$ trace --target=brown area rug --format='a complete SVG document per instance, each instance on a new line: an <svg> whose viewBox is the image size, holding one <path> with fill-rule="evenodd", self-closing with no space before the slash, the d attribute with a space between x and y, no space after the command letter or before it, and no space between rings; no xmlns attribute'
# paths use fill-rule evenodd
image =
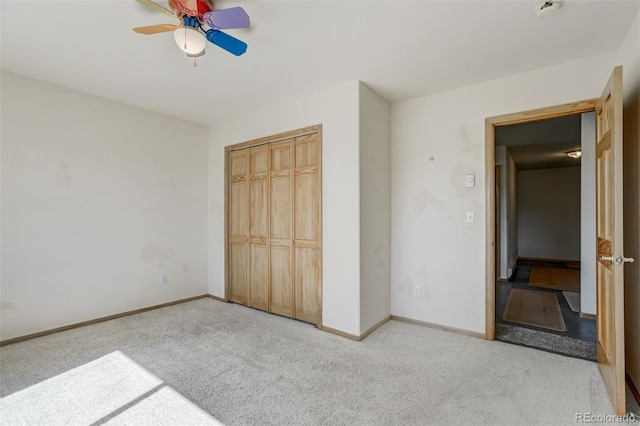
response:
<svg viewBox="0 0 640 426"><path fill-rule="evenodd" d="M578 261L567 261L565 262L568 268L576 269L580 269L580 262Z"/></svg>
<svg viewBox="0 0 640 426"><path fill-rule="evenodd" d="M537 287L547 288L564 291L580 292L580 271L577 269L542 267L532 267L528 285L530 286Z"/></svg>
<svg viewBox="0 0 640 426"><path fill-rule="evenodd" d="M510 293L507 301L503 318L506 321L531 325L558 331L567 331L557 297L554 293L516 289L512 289Z"/></svg>

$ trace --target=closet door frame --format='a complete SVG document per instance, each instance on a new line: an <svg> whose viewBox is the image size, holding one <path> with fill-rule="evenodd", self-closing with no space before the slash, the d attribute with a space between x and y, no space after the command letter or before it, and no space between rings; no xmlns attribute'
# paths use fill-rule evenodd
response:
<svg viewBox="0 0 640 426"><path fill-rule="evenodd" d="M320 124L291 131L227 146L225 147L224 168L224 177L225 181L224 190L224 238L225 242L224 259L224 270L225 292L224 301L230 302L230 228L229 205L230 191L230 158L231 152L243 149L262 145L316 133L318 134L318 138L320 158L320 164L318 172L318 178L319 184L318 193L318 273L319 277L317 293L318 297L318 304L317 329L322 329L322 227L322 160L322 125Z"/></svg>

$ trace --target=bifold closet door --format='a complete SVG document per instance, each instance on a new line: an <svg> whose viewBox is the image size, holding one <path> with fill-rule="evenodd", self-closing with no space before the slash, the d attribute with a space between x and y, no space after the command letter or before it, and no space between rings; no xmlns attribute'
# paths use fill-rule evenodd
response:
<svg viewBox="0 0 640 426"><path fill-rule="evenodd" d="M301 136L293 136L253 147L241 148L229 153L228 219L229 253L228 279L230 296L232 302L317 324L321 324L321 141L319 133L312 133Z"/></svg>
<svg viewBox="0 0 640 426"><path fill-rule="evenodd" d="M250 168L249 179L250 183L249 208L249 262L250 266L249 277L250 286L249 297L249 306L254 308L269 311L269 234L268 230L269 224L269 154L268 145L250 148Z"/></svg>
<svg viewBox="0 0 640 426"><path fill-rule="evenodd" d="M230 156L229 172L230 176L229 189L229 215L231 219L229 226L229 262L230 300L235 303L247 305L249 294L249 207L249 197L250 193L249 182L249 157L250 151L248 150L232 151Z"/></svg>
<svg viewBox="0 0 640 426"><path fill-rule="evenodd" d="M293 157L292 153L293 139L269 144L270 158L270 311L283 316L292 317L294 313L293 306L294 295L293 290L293 232L292 209L292 169Z"/></svg>
<svg viewBox="0 0 640 426"><path fill-rule="evenodd" d="M321 303L321 257L320 253L321 231L321 148L319 133L314 133L295 138L294 145L293 212L294 222L294 285L294 292L295 318L312 323L320 323Z"/></svg>

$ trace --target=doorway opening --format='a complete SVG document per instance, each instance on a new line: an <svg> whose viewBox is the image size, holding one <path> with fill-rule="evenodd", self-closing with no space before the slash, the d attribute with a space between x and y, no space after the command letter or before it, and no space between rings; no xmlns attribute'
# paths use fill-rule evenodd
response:
<svg viewBox="0 0 640 426"><path fill-rule="evenodd" d="M495 249L500 246L500 251L510 254L512 260L518 258L517 244L510 244L517 250L510 250L502 244L498 245L496 241L498 234L496 227L496 178L495 174L496 158L496 128L553 119L595 111L598 99L584 101L529 111L487 118L485 121L486 177L487 186L486 199L487 210L486 219L487 238L486 257L486 338L493 341L496 337L496 281L500 279L499 270L511 269L511 277L518 262L513 262L509 265L508 259L501 258L504 262L497 263L498 254ZM505 174L509 173L503 165L500 170L502 190L506 190L505 185ZM501 229L509 225L505 217L501 221ZM503 202L498 204L503 211L507 206ZM505 241L504 237L500 234L501 242ZM512 228L512 238L515 234L513 228ZM515 169L513 163L510 168ZM529 303L525 300L520 303Z"/></svg>
<svg viewBox="0 0 640 426"><path fill-rule="evenodd" d="M595 233L595 114L590 112L496 127L494 140L495 174L495 336L497 340L535 348L587 360L596 361L596 346Z"/></svg>

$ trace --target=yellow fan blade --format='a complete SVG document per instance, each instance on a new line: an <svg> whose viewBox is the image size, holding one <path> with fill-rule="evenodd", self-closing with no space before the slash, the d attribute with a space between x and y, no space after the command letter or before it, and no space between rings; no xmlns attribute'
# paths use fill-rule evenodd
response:
<svg viewBox="0 0 640 426"><path fill-rule="evenodd" d="M140 27L133 28L133 31L137 32L137 33L149 35L154 34L165 32L172 31L180 27L179 25L165 24L160 24L158 25L154 25L150 26Z"/></svg>
<svg viewBox="0 0 640 426"><path fill-rule="evenodd" d="M144 5L162 13L164 13L175 18L177 17L175 13L170 10L163 7L157 4L150 0L135 0L138 2Z"/></svg>

